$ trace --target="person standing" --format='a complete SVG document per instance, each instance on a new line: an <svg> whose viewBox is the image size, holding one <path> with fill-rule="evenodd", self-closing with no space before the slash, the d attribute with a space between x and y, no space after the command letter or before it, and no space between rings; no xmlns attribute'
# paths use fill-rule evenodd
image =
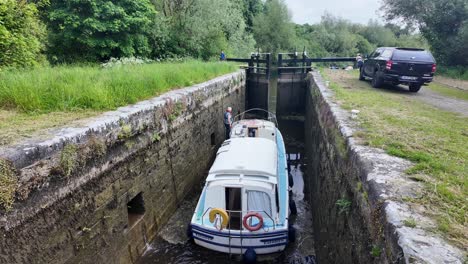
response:
<svg viewBox="0 0 468 264"><path fill-rule="evenodd" d="M225 51L221 51L220 58L221 61L225 61L226 60L226 56L224 52Z"/></svg>
<svg viewBox="0 0 468 264"><path fill-rule="evenodd" d="M363 63L363 58L359 52L356 57L356 68L359 69L361 68L364 62Z"/></svg>
<svg viewBox="0 0 468 264"><path fill-rule="evenodd" d="M232 121L233 123L232 116L232 109L231 107L227 107L226 111L224 112L224 116L225 134L225 138L226 140L230 138L230 134L232 126Z"/></svg>

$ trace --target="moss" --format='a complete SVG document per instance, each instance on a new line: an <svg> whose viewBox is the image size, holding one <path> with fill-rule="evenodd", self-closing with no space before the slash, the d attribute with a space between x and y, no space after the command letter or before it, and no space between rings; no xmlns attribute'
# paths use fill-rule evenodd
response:
<svg viewBox="0 0 468 264"><path fill-rule="evenodd" d="M131 149L135 146L135 142L131 140L129 140L125 142L125 146L127 149Z"/></svg>
<svg viewBox="0 0 468 264"><path fill-rule="evenodd" d="M171 113L169 116L169 121L174 121L177 117L181 115L181 114L184 109L184 104L180 101L179 101L175 103Z"/></svg>
<svg viewBox="0 0 468 264"><path fill-rule="evenodd" d="M185 105L186 100L185 98L175 103L174 102L174 101L170 98L166 100L166 104L164 108L163 109L163 113L167 120L170 122L174 121L185 109L186 107L186 103Z"/></svg>
<svg viewBox="0 0 468 264"><path fill-rule="evenodd" d="M74 170L78 167L78 149L76 145L74 144L70 144L65 146L61 153L60 160L60 166L62 170L64 176L68 177L72 174Z"/></svg>
<svg viewBox="0 0 468 264"><path fill-rule="evenodd" d="M16 190L17 184L16 172L13 166L9 161L0 158L0 206L7 210L11 209L13 203Z"/></svg>
<svg viewBox="0 0 468 264"><path fill-rule="evenodd" d="M155 132L154 134L153 132L152 139L153 144L155 142L159 142L161 139L161 135L160 137L159 132Z"/></svg>
<svg viewBox="0 0 468 264"><path fill-rule="evenodd" d="M357 185L356 190L357 192L361 192L363 188L362 182L358 182Z"/></svg>
<svg viewBox="0 0 468 264"><path fill-rule="evenodd" d="M369 200L367 191L364 191L363 194L364 199L368 202L370 202L367 200Z"/></svg>
<svg viewBox="0 0 468 264"><path fill-rule="evenodd" d="M118 136L118 139L121 140L131 137L132 133L132 129L130 125L122 125L121 128L121 130Z"/></svg>
<svg viewBox="0 0 468 264"><path fill-rule="evenodd" d="M338 129L334 129L334 134L335 144L338 151L341 157L345 159L347 158L347 149L346 142L343 135L340 133Z"/></svg>
<svg viewBox="0 0 468 264"><path fill-rule="evenodd" d="M403 222L404 225L408 227L415 228L417 225L415 219L411 218L407 219L406 218Z"/></svg>
<svg viewBox="0 0 468 264"><path fill-rule="evenodd" d="M89 148L90 152L90 154L96 157L102 157L106 154L107 148L107 147L104 141L92 136L88 141L87 146Z"/></svg>

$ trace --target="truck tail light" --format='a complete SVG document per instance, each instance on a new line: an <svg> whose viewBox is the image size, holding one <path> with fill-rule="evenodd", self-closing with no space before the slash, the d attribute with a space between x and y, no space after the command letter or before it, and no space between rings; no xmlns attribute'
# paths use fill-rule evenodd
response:
<svg viewBox="0 0 468 264"><path fill-rule="evenodd" d="M434 73L435 73L437 68L435 63L434 65L433 63L431 72Z"/></svg>
<svg viewBox="0 0 468 264"><path fill-rule="evenodd" d="M386 62L386 68L387 70L391 70L392 68L392 64L394 63L390 60Z"/></svg>

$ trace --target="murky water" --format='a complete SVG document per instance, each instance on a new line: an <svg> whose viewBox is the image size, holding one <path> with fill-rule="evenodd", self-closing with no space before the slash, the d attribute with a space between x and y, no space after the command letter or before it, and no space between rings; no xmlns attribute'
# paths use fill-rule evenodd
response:
<svg viewBox="0 0 468 264"><path fill-rule="evenodd" d="M292 197L296 203L298 214L289 218L291 222L297 230L296 242L289 244L284 252L270 256L259 256L259 263L314 263L312 260L315 254L312 223L309 205L304 199L304 173L307 162L305 158L303 141L304 133L304 129L303 122L297 121L279 121L279 127L284 137L291 166L291 172L293 176L294 185L292 189ZM140 263L146 264L151 263L184 263L188 264L205 263L237 263L241 261L240 256L233 256L230 258L228 254L220 253L206 249L188 241L186 235L186 227L190 220L196 205L201 189L200 185L196 191L184 200L181 206L171 218L166 226L162 228L157 238L149 245L148 249L140 260Z"/></svg>

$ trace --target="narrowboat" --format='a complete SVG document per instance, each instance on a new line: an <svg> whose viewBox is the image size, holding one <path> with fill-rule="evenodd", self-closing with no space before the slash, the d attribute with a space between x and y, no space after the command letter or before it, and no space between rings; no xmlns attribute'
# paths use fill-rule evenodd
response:
<svg viewBox="0 0 468 264"><path fill-rule="evenodd" d="M288 219L290 212L288 167L284 141L276 123L276 119L270 112L268 120L258 119L241 119L233 123L230 138L222 143L217 152L215 161L209 171L205 184L188 228L188 235L197 244L208 249L225 253L242 255L247 262L255 262L257 255L274 253L283 251L289 242L294 240L295 234L294 228L289 226ZM239 116L243 117L246 112Z"/></svg>

